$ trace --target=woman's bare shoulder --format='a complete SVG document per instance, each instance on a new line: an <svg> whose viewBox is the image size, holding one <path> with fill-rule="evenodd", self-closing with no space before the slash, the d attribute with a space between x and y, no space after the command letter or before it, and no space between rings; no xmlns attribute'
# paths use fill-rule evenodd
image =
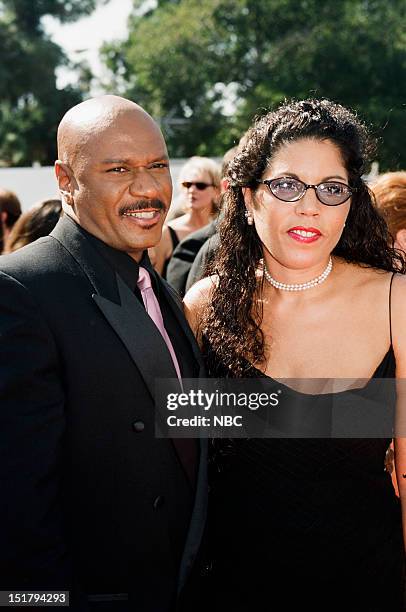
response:
<svg viewBox="0 0 406 612"><path fill-rule="evenodd" d="M211 276L202 279L193 285L188 291L184 297L183 301L186 318L188 319L190 325L195 332L196 333L201 314L209 302L213 292L217 284L217 276Z"/></svg>
<svg viewBox="0 0 406 612"><path fill-rule="evenodd" d="M342 271L344 275L350 275L355 281L369 283L367 282L381 281L386 278L390 278L392 276L392 272L376 268L360 263L350 263L338 257L334 259L334 266L336 266Z"/></svg>
<svg viewBox="0 0 406 612"><path fill-rule="evenodd" d="M350 291L362 291L365 296L370 294L375 296L377 299L380 294L385 301L393 273L392 272L374 268L355 263L342 262L338 262L338 265L342 282Z"/></svg>
<svg viewBox="0 0 406 612"><path fill-rule="evenodd" d="M401 358L404 365L403 372L404 370L403 376L406 376L406 310L405 306L406 302L406 275L400 274L395 274L393 278L391 290L391 323L394 348L398 347L401 351Z"/></svg>
<svg viewBox="0 0 406 612"><path fill-rule="evenodd" d="M406 275L402 274L394 274L391 289L391 307L392 323L394 319L401 323L402 333L406 338L406 310L405 306L406 302Z"/></svg>

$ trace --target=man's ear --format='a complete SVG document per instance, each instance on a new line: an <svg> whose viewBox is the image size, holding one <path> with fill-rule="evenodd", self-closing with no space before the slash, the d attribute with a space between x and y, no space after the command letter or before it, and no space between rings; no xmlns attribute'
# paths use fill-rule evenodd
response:
<svg viewBox="0 0 406 612"><path fill-rule="evenodd" d="M55 173L59 187L59 191L63 199L68 205L73 206L73 189L72 184L73 174L71 168L66 164L59 160L55 161Z"/></svg>
<svg viewBox="0 0 406 612"><path fill-rule="evenodd" d="M406 229L401 229L396 233L395 246L395 247L400 249L406 252Z"/></svg>

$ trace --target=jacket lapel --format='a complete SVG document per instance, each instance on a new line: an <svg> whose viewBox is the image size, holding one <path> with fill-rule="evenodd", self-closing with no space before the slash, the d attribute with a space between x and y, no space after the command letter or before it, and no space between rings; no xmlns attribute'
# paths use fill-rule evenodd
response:
<svg viewBox="0 0 406 612"><path fill-rule="evenodd" d="M92 297L127 349L140 372L153 397L155 396L155 381L157 372L161 376L176 379L177 375L169 352L166 344L157 328L137 298L120 277L116 273L116 282L118 290L119 304L106 298L99 294L94 293Z"/></svg>
<svg viewBox="0 0 406 612"><path fill-rule="evenodd" d="M166 344L157 328L135 295L125 283L108 264L77 226L71 219L63 217L51 234L57 240L64 246L82 269L90 282L89 295L101 311L126 348L139 371L152 397L155 397L155 377L177 379L176 371Z"/></svg>

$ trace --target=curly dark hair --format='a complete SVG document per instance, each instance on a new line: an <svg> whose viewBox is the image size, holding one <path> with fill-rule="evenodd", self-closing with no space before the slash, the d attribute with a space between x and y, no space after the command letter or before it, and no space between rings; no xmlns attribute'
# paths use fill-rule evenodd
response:
<svg viewBox="0 0 406 612"><path fill-rule="evenodd" d="M355 190L345 228L333 252L348 262L388 271L405 272L405 263L400 253L395 250L386 223L374 206L373 196L362 178L375 148L365 126L351 111L329 100L306 99L301 101L284 102L279 108L257 119L244 137L243 145L231 163L228 171L229 187L224 197L224 218L219 228L220 243L216 256L207 272L216 275L218 280L210 301L202 313L200 328L209 371L218 373L220 363L225 375L248 376L252 363L262 364L265 360L265 340L260 327L263 315L255 296L262 288L257 279L256 272L263 256L262 244L253 225L248 225L244 217L245 205L242 188L249 187L255 191L258 186L257 179L261 178L272 157L283 144L305 138L332 141L339 149L349 176L349 185Z"/></svg>

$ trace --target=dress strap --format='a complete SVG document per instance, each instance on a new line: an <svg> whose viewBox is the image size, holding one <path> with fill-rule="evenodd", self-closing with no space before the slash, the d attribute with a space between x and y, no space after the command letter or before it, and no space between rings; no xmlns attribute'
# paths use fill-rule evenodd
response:
<svg viewBox="0 0 406 612"><path fill-rule="evenodd" d="M389 291L389 318L390 338L390 343L392 347L392 331L391 312L391 299L392 287L393 279L396 273L394 272L393 272L391 277Z"/></svg>
<svg viewBox="0 0 406 612"><path fill-rule="evenodd" d="M175 230L169 225L168 224L168 228L172 243L172 252L174 251L176 247L179 243L180 242L177 234Z"/></svg>

